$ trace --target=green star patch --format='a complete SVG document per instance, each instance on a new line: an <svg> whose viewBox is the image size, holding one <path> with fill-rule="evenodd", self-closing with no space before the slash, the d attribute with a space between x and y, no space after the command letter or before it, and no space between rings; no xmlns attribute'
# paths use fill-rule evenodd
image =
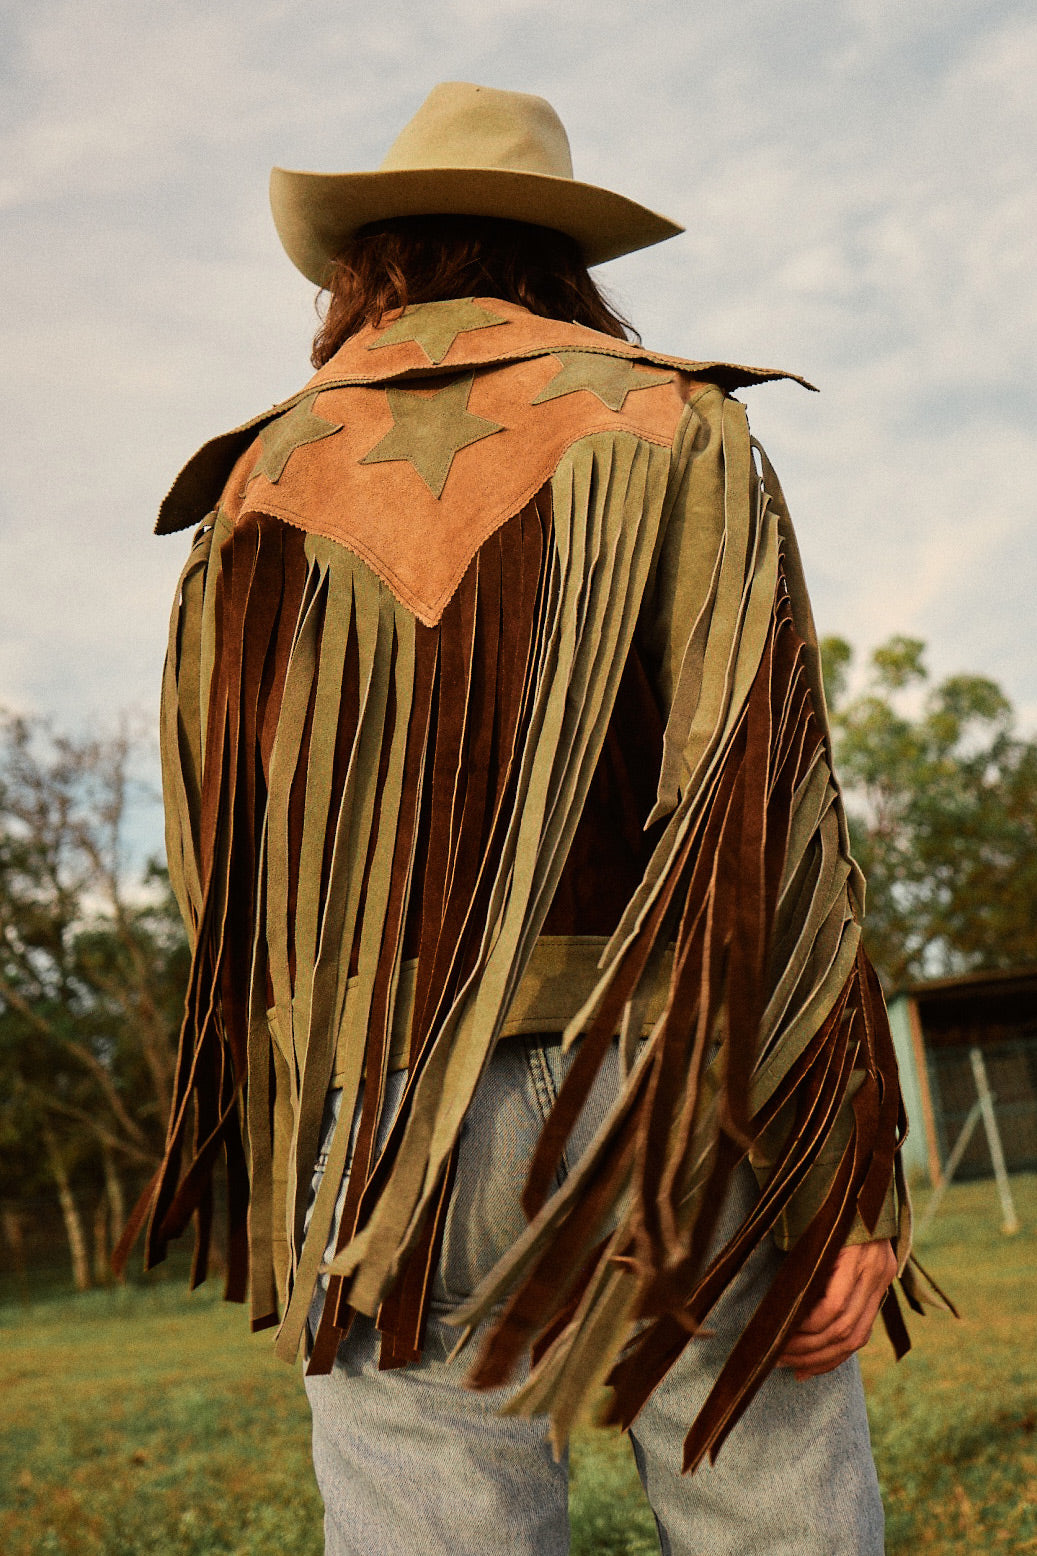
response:
<svg viewBox="0 0 1037 1556"><path fill-rule="evenodd" d="M561 351L554 354L562 364L560 371L540 392L531 403L537 405L582 390L591 392L612 411L621 410L627 395L634 390L655 386L673 380L673 373L654 372L635 365L623 359L590 353Z"/></svg>
<svg viewBox="0 0 1037 1556"><path fill-rule="evenodd" d="M438 501L455 456L462 449L503 429L501 425L468 412L467 405L474 378L472 373L453 380L432 394L395 387L387 388L386 393L395 426L359 462L365 464L403 460L410 462Z"/></svg>
<svg viewBox="0 0 1037 1556"><path fill-rule="evenodd" d="M263 473L273 485L278 482L291 455L297 448L320 440L342 430L342 424L333 423L315 414L313 408L319 390L307 396L291 409L264 428L260 434L262 453L249 479Z"/></svg>
<svg viewBox="0 0 1037 1556"><path fill-rule="evenodd" d="M446 356L458 335L507 322L467 299L421 304L410 307L367 349L375 350L412 341L419 345L431 362L437 364Z"/></svg>

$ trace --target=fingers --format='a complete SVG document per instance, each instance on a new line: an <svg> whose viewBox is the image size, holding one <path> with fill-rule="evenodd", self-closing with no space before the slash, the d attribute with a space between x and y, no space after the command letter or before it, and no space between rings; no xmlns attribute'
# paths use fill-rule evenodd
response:
<svg viewBox="0 0 1037 1556"><path fill-rule="evenodd" d="M896 1259L888 1239L878 1242L848 1246L840 1251L823 1295L809 1312L802 1318L790 1340L806 1335L818 1337L834 1325L848 1328L847 1317L852 1310L859 1310L868 1296L885 1292L896 1271Z"/></svg>
<svg viewBox="0 0 1037 1556"><path fill-rule="evenodd" d="M843 1314L819 1335L799 1337L784 1348L779 1364L793 1368L797 1373L827 1371L838 1365L856 1350L868 1342L880 1300L866 1297L859 1305Z"/></svg>
<svg viewBox="0 0 1037 1556"><path fill-rule="evenodd" d="M784 1353L779 1365L791 1368L798 1381L833 1370L866 1344L870 1338L881 1299L868 1302L850 1323L833 1326L820 1343Z"/></svg>
<svg viewBox="0 0 1037 1556"><path fill-rule="evenodd" d="M790 1339L802 1335L819 1335L836 1323L849 1304L853 1303L861 1284L861 1271L856 1248L841 1250L823 1295L801 1319Z"/></svg>
<svg viewBox="0 0 1037 1556"><path fill-rule="evenodd" d="M890 1265L882 1245L861 1245L842 1250L824 1295L789 1338L786 1349L791 1352L816 1350L835 1339L848 1339L867 1307L880 1301L890 1278Z"/></svg>
<svg viewBox="0 0 1037 1556"><path fill-rule="evenodd" d="M885 1292L896 1271L896 1260L889 1241L850 1246L841 1250L823 1295L788 1338L776 1365L794 1369L797 1380L832 1370L867 1343Z"/></svg>

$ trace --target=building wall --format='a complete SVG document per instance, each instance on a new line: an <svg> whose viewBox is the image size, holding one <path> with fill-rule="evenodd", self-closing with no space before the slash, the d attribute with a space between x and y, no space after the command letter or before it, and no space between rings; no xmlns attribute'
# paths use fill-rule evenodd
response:
<svg viewBox="0 0 1037 1556"><path fill-rule="evenodd" d="M888 1007L891 1029L897 1056L901 1086L909 1127L902 1153L905 1170L910 1181L930 1182L929 1156L923 1119L923 1101L915 1054L910 1017L910 996L902 994L891 999Z"/></svg>
<svg viewBox="0 0 1037 1556"><path fill-rule="evenodd" d="M977 1098L977 1086L968 1052L979 1049L990 1086L1002 1149L1009 1171L1033 1171L1037 1165L1037 972L1023 971L972 975L920 985L889 1000L889 1014L901 1075L901 1083L910 1127L903 1154L908 1175L931 1183L954 1147ZM987 1176L994 1170L985 1128L976 1125L955 1174L961 1177Z"/></svg>

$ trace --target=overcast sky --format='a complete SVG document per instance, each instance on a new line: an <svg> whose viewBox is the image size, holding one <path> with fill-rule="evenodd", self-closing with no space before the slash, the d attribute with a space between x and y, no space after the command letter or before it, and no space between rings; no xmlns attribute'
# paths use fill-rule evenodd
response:
<svg viewBox="0 0 1037 1556"><path fill-rule="evenodd" d="M0 701L76 728L155 705L170 600L188 537L152 538L154 511L180 466L199 443L292 392L307 379L314 291L285 259L269 217L265 185L271 163L333 171L373 167L434 82L454 78L547 95L568 126L577 176L614 187L685 223L687 235L598 272L652 347L789 368L813 380L821 395L778 384L745 392L752 423L781 474L800 536L820 630L846 635L862 652L896 631L926 638L933 672L985 672L1005 684L1027 729L1037 726L1034 638L1035 305L1037 16L1031 0L642 0L450 0L446 3L248 0L3 0L0 114L3 423Z"/></svg>

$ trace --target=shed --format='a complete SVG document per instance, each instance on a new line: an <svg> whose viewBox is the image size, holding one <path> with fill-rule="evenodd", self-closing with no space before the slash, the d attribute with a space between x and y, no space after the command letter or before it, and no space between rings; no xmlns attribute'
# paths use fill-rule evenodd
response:
<svg viewBox="0 0 1037 1556"><path fill-rule="evenodd" d="M978 1097L973 1050L978 1050L989 1084L1008 1171L1037 1170L1037 968L999 972L986 972L916 984L898 991L888 1004L910 1129L903 1151L905 1169L912 1178L939 1184L944 1165ZM992 1176L993 1168L984 1132L978 1129L972 1136L955 1171L956 1178Z"/></svg>

